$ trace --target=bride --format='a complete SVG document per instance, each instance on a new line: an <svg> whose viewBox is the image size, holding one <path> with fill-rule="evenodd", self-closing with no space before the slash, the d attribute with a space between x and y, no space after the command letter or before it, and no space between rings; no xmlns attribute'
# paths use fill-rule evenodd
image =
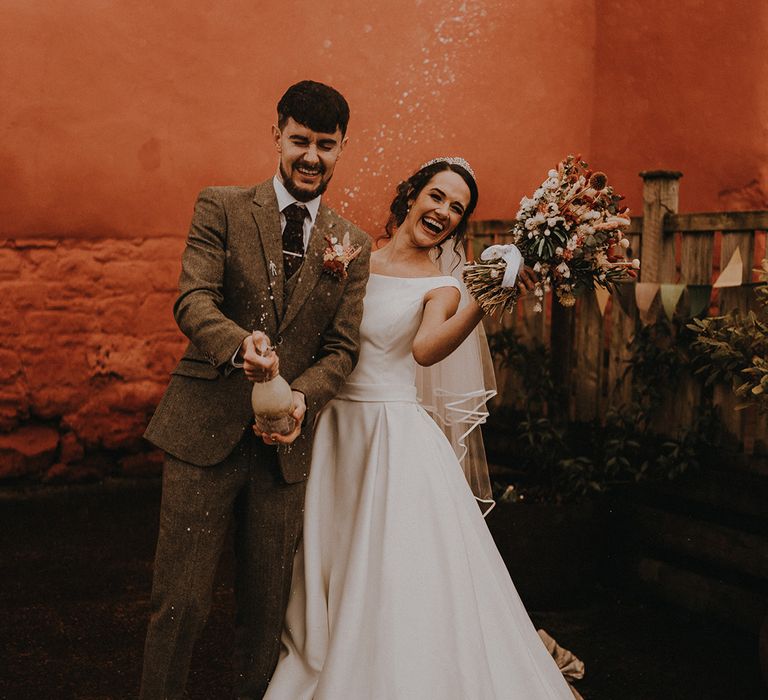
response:
<svg viewBox="0 0 768 700"><path fill-rule="evenodd" d="M297 553L280 659L266 694L266 700L456 700L573 698L571 691L531 623L496 548L451 444L417 400L416 368L441 362L463 342L483 317L474 302L459 308L460 284L454 277L442 274L429 253L443 242L458 246L478 198L477 186L470 166L460 158L431 160L400 186L391 207L390 242L371 256L371 273L365 297L359 362L338 396L328 404L317 421L305 507L303 543Z"/></svg>

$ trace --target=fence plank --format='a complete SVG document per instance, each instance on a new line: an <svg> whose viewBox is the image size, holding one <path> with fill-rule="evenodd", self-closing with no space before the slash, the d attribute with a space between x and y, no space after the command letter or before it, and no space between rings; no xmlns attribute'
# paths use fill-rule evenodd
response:
<svg viewBox="0 0 768 700"><path fill-rule="evenodd" d="M709 235L692 234L688 231L682 231L681 247L680 283L694 285L712 284L713 250L714 237L711 231ZM675 425L678 429L693 426L697 417L702 395L701 380L693 376L691 372L687 371L680 379L680 385L676 396ZM690 303L686 291L683 301L686 309L690 308ZM708 309L704 308L703 315L707 314Z"/></svg>
<svg viewBox="0 0 768 700"><path fill-rule="evenodd" d="M496 373L498 397L494 404L517 410L524 408L522 398L524 394L523 386L516 368L500 368L496 365ZM485 318L485 331L490 334L509 327L520 334L520 324L512 314L505 314L499 319Z"/></svg>
<svg viewBox="0 0 768 700"><path fill-rule="evenodd" d="M753 231L757 229L768 229L768 211L745 211L741 212L722 212L678 214L669 214L664 220L664 231L670 231L701 232L707 234L713 231Z"/></svg>
<svg viewBox="0 0 768 700"><path fill-rule="evenodd" d="M670 234L666 233L663 235L661 243L661 259L659 262L659 272L658 281L661 283L677 283L678 279L676 245L679 238L680 234L675 232Z"/></svg>
<svg viewBox="0 0 768 700"><path fill-rule="evenodd" d="M601 375L602 371L603 325L595 295L591 293L583 296L577 301L575 327L575 345L577 349L573 354L573 379L576 390L574 401L574 419L581 423L593 420L600 416Z"/></svg>
<svg viewBox="0 0 768 700"><path fill-rule="evenodd" d="M696 285L712 284L713 254L713 238L712 231L707 236L692 233L684 229L682 233L680 283Z"/></svg>
<svg viewBox="0 0 768 700"><path fill-rule="evenodd" d="M631 402L631 374L629 370L629 364L632 354L629 348L629 342L636 329L637 319L637 308L634 303L628 306L629 313L625 312L618 300L615 296L611 301L611 316L608 367L607 374L607 405L620 406ZM623 293L634 294L634 285L627 284L628 289Z"/></svg>

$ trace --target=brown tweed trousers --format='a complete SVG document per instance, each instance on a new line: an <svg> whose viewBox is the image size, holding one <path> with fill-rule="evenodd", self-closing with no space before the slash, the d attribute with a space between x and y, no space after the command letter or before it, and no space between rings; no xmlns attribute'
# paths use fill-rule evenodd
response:
<svg viewBox="0 0 768 700"><path fill-rule="evenodd" d="M278 658L281 628L289 591L293 558L300 534L304 489L310 463L314 420L319 410L332 398L356 363L363 297L368 276L370 245L367 235L321 203L302 267L290 280L284 280L281 230L276 197L271 179L253 188L225 187L204 189L198 197L182 262L180 294L174 306L174 318L190 342L147 429L145 437L166 452L159 533L140 697L145 700L182 698L194 643L209 613L214 576L229 524L234 519L236 564L235 694L242 698L261 698ZM268 447L252 434L251 386L241 370L235 369L229 360L252 329L264 330L278 348L281 375L306 397L307 413L301 435L290 447ZM364 250L349 266L349 276L342 281L323 271L322 257L328 235L341 240L345 233Z"/></svg>

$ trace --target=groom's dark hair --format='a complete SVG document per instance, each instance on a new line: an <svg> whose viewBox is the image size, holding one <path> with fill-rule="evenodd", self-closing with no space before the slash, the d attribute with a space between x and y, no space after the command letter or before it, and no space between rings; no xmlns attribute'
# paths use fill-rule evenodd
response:
<svg viewBox="0 0 768 700"><path fill-rule="evenodd" d="M293 118L298 123L314 131L329 133L335 132L338 127L344 137L349 119L349 107L347 101L338 91L331 87L321 83L309 80L305 80L290 86L278 103L277 107L278 121L278 127L282 129L289 118Z"/></svg>

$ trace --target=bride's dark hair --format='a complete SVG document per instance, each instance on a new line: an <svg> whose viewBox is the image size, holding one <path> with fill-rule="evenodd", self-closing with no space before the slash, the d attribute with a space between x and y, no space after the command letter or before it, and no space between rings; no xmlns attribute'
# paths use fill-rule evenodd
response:
<svg viewBox="0 0 768 700"><path fill-rule="evenodd" d="M470 190L470 200L459 223L454 230L450 237L453 241L454 250L458 251L465 237L469 218L476 207L478 199L478 188L474 178L462 165L439 160L424 166L406 180L401 182L397 187L395 196L390 205L390 212L388 220L385 226L385 238L392 238L393 234L405 219L412 203L423 189L437 173L448 170L455 172L464 180Z"/></svg>

